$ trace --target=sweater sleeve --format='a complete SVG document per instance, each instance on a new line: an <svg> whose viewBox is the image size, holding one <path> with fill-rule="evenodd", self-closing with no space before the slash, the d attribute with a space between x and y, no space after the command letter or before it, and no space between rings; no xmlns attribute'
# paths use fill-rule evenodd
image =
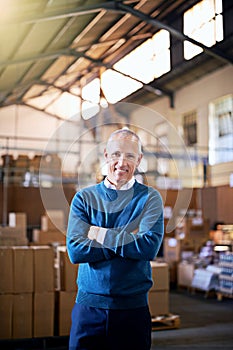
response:
<svg viewBox="0 0 233 350"><path fill-rule="evenodd" d="M156 191L151 191L149 195L145 206L142 213L138 227L138 231L136 234L129 231L126 226L124 228L108 229L103 244L103 246L112 250L119 256L126 258L140 260L145 260L150 261L154 259L158 252L162 242L164 234L163 205L161 195Z"/></svg>
<svg viewBox="0 0 233 350"><path fill-rule="evenodd" d="M78 263L89 263L98 262L111 259L115 255L114 252L104 247L97 242L88 238L88 232L91 225L89 221L81 195L78 192L73 199L71 204L68 222L67 233L66 241L68 254L71 262L75 264Z"/></svg>

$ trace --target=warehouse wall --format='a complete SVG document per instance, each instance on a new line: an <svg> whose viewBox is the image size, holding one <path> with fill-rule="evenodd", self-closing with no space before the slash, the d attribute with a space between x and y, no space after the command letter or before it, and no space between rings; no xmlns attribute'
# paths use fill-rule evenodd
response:
<svg viewBox="0 0 233 350"><path fill-rule="evenodd" d="M175 105L172 109L169 104L169 100L166 96L146 106L158 112L163 116L179 130L179 128L182 124L182 116L183 114L196 109L198 112L198 142L199 146L204 146L208 147L208 104L214 100L225 95L233 93L233 82L232 78L233 72L233 67L229 65L212 73L201 79L198 79L193 83L177 91L175 95ZM150 130L155 126L152 120L145 120Z"/></svg>
<svg viewBox="0 0 233 350"><path fill-rule="evenodd" d="M59 121L55 118L50 118L52 117L46 114L46 113L34 110L30 107L13 105L8 107L0 108L0 136L19 137L26 137L47 138L49 139L59 125ZM41 142L36 143L34 139L27 142L23 141L25 142L15 141L12 145L20 147L21 146L32 148L42 147L46 144ZM5 142L1 141L3 147Z"/></svg>
<svg viewBox="0 0 233 350"><path fill-rule="evenodd" d="M78 164L81 164L82 170L90 171L91 164L96 160L96 153L93 149L93 144L89 144L93 139L91 133L84 132L78 120L80 119L78 114L73 117L71 121L60 120L45 113L26 106L18 106L14 105L8 107L0 108L0 156L7 152L16 158L21 154L27 154L31 159L37 154L53 151L58 153L62 160L62 171L76 173ZM88 157L88 162L83 161L84 156L78 152L82 149L86 157ZM68 142L58 142L54 139L59 139L68 140ZM81 139L83 146L74 142ZM76 151L76 154L71 153Z"/></svg>
<svg viewBox="0 0 233 350"><path fill-rule="evenodd" d="M157 124L164 121L168 123L170 127L170 137L169 142L172 146L175 140L174 135L182 137L182 116L186 113L195 110L197 111L198 124L197 125L197 137L198 143L197 147L207 150L209 137L208 114L209 103L214 100L225 95L233 93L233 82L232 78L233 74L233 67L229 65L212 73L201 79L197 79L195 82L178 91L175 95L175 104L174 108L171 108L169 98L165 97L158 99L154 102L144 106L154 111L154 116L150 110L151 117L143 118L140 109L135 111L131 117L132 122L151 132L155 132ZM216 182L213 178L211 181L211 186L221 185L229 183L229 175L232 171L232 163L217 164L219 175L221 172L226 175L222 176L222 180L219 176ZM192 165L192 172L198 176L202 176L202 166L198 165ZM214 174L215 172L215 167L214 165L210 172ZM198 182L194 182L194 186L199 186ZM156 116L158 115L162 116L159 118ZM183 170L185 174L185 166Z"/></svg>
<svg viewBox="0 0 233 350"><path fill-rule="evenodd" d="M206 76L204 79L197 79L195 83L191 84L180 90L175 95L175 107L171 109L169 99L165 97L156 100L155 102L140 108L148 108L147 112L147 118L142 117L141 110L132 113L131 118L131 122L147 130L151 133L155 133L157 124L163 120L169 123L169 131L170 145L182 141L182 114L196 109L198 117L198 126L197 130L198 146L208 148L208 104L213 100L217 98L233 92L233 83L232 79L233 69L232 65L226 67ZM72 128L68 130L61 128L62 122L57 119L43 113L24 106L11 106L0 109L0 136L13 137L28 137L33 139L24 141L12 139L7 146L7 140L2 138L0 140L2 148L1 153L3 154L6 146L22 149L18 151L12 150L15 157L20 153L28 153L31 158L37 152L33 149L43 149L47 146L47 142L37 141L32 138L39 138L50 139L54 134L57 129L60 134L63 133L66 138L72 133L71 139L79 133L78 129ZM63 163L64 170L75 172L79 163L83 173L92 172L97 150L93 145L84 143L81 149L75 148L79 152L78 156L68 156ZM192 165L192 169L186 165L182 167L177 160L170 170L176 178L182 173L189 183L184 183L185 186L194 187L202 187L203 168L201 164ZM228 175L222 179L218 177L217 182L211 181L212 186L224 184L228 181ZM227 174L231 172L232 164L225 164L223 173ZM84 135L84 142L94 140L91 134ZM221 173L221 165L218 165L218 173ZM191 171L196 180L192 181ZM216 173L213 168L210 173ZM174 151L170 149L171 154ZM177 174L177 165L179 169Z"/></svg>

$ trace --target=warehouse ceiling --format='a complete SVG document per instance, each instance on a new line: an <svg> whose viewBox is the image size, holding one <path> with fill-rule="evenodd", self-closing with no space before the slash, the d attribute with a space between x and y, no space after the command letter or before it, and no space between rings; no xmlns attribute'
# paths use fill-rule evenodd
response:
<svg viewBox="0 0 233 350"><path fill-rule="evenodd" d="M88 0L0 0L2 4L0 34L0 107L8 106L13 104L22 105L29 105L36 109L45 111L52 116L57 116L49 107L57 101L62 95L67 94L72 97L80 97L83 86L100 75L103 70L113 68L114 64L161 29L165 29L171 33L173 47L180 48L184 40L189 40L182 32L179 22L184 12L198 2L194 0L137 0L114 1ZM173 55L173 69L147 84L143 83L140 89L125 98L124 101L142 105L165 96L169 97L171 106L174 106L175 94L177 90L225 65L233 64L233 30L226 30L227 34L222 41L210 48L201 45L203 52L190 60L179 59L179 55ZM229 9L232 13L232 1L225 1Z"/></svg>

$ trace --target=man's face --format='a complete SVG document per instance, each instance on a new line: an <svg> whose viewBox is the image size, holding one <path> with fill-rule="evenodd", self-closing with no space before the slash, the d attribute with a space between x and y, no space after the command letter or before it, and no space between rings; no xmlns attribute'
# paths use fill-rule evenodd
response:
<svg viewBox="0 0 233 350"><path fill-rule="evenodd" d="M132 178L137 167L140 163L142 156L139 151L138 141L134 138L130 136L123 136L120 134L114 137L111 141L109 141L104 153L108 166L108 179L115 184L118 189Z"/></svg>

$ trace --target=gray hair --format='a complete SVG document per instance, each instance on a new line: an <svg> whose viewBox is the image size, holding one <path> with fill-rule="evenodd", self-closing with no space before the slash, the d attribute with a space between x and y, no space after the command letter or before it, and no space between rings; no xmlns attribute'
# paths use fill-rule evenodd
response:
<svg viewBox="0 0 233 350"><path fill-rule="evenodd" d="M127 128L121 128L123 129L118 129L111 133L109 137L107 143L107 145L108 147L108 143L113 140L113 138L117 135L122 135L122 137L127 137L135 138L138 143L139 153L142 154L142 144L140 139L138 135L133 131Z"/></svg>

